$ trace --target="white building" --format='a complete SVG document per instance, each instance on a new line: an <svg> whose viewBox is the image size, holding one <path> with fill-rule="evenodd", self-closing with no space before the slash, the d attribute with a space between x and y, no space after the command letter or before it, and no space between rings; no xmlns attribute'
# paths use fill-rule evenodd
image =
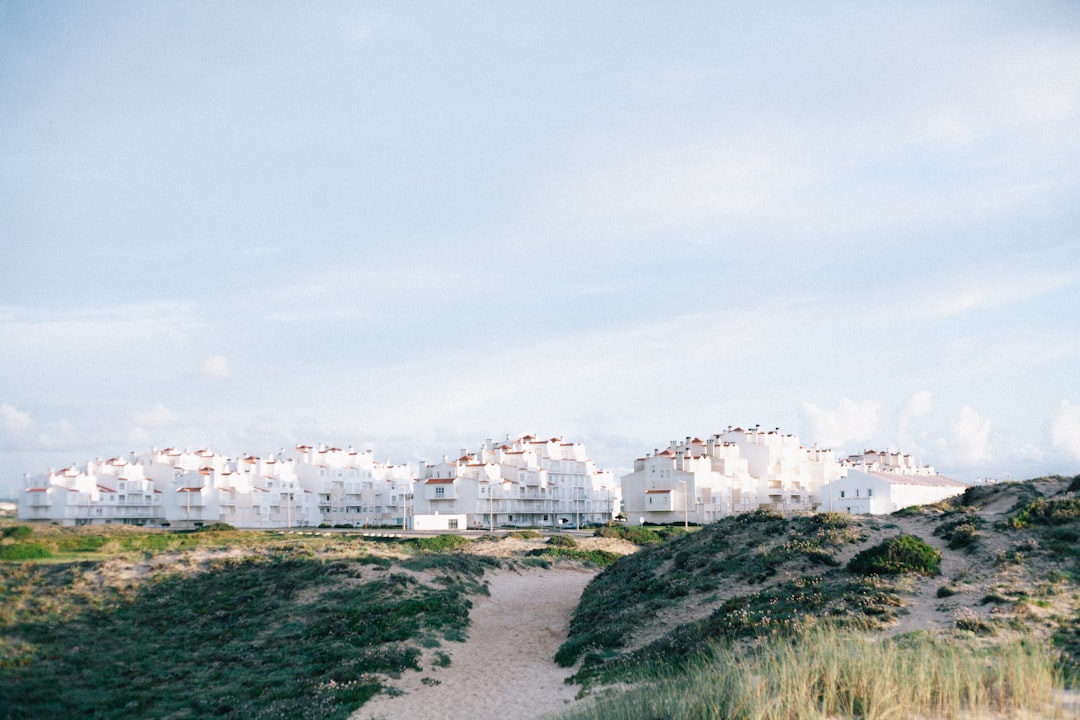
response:
<svg viewBox="0 0 1080 720"><path fill-rule="evenodd" d="M850 456L842 464L845 475L823 487L822 511L834 510L854 514L888 514L909 506L932 504L963 493L969 486L937 474L932 467L918 464L911 456L895 452L881 452L869 450L860 455Z"/></svg>
<svg viewBox="0 0 1080 720"><path fill-rule="evenodd" d="M756 429L730 428L705 440L687 437L683 442L673 441L667 447L635 460L634 471L621 479L624 506L628 523L707 523L724 516L764 508L790 513L814 510L819 505L821 486L841 476L841 469L830 450L803 447L795 435Z"/></svg>
<svg viewBox="0 0 1080 720"><path fill-rule="evenodd" d="M368 452L299 445L296 458L281 452L263 457L245 454L235 459L206 450L154 449L140 458L98 460L27 478L19 502L18 518L49 521L67 525L98 524L130 524L190 529L221 522L244 528L314 527L321 524L402 525L406 497L411 493L412 478L408 467L376 463Z"/></svg>
<svg viewBox="0 0 1080 720"><path fill-rule="evenodd" d="M296 473L305 489L316 494L321 524L358 527L387 526L402 527L405 521L407 499L412 493L413 478L411 469L406 465L393 465L376 461L371 450L360 452L350 446L347 450L321 445L317 448L307 445L297 445Z"/></svg>
<svg viewBox="0 0 1080 720"><path fill-rule="evenodd" d="M573 528L610 521L618 511L619 492L611 472L596 468L582 444L566 442L561 438L539 439L531 435L497 444L488 439L476 454L463 450L455 461L444 457L440 463L421 466L414 507L417 515L465 515L470 528L524 527Z"/></svg>
<svg viewBox="0 0 1080 720"><path fill-rule="evenodd" d="M80 467L75 465L26 478L24 489L18 500L18 518L28 520L46 520L65 525L112 524L159 525L164 519L164 494L147 475L142 463L133 457L129 461L116 457L108 460L91 461Z"/></svg>

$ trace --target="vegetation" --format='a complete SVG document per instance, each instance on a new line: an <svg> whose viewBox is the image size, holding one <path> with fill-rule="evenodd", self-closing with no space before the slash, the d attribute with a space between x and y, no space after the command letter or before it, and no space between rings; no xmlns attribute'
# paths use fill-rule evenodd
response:
<svg viewBox="0 0 1080 720"><path fill-rule="evenodd" d="M592 550L582 550L562 545L554 545L546 547L527 551L527 557L555 558L585 562L602 567L610 566L623 556L609 551L596 549Z"/></svg>
<svg viewBox="0 0 1080 720"><path fill-rule="evenodd" d="M894 615L900 603L891 587L873 579L853 578L841 569L834 553L863 537L847 515L832 513L789 519L766 510L722 520L691 534L678 533L669 541L651 546L608 567L588 587L571 621L570 636L554 657L561 666L583 663L574 680L589 684L639 677L657 662L676 665L695 655L708 640L747 638L765 632L787 632L802 627L812 615L835 615L838 622L873 626ZM660 612L688 601L701 608L704 604L690 597L713 603L714 610L707 617L679 626L645 646L632 647L633 638ZM718 597L734 583L762 589L734 593L725 600ZM800 578L777 584L774 579L783 570Z"/></svg>
<svg viewBox="0 0 1080 720"><path fill-rule="evenodd" d="M105 552L113 559L44 564L37 562L0 563L0 718L135 717L215 718L345 718L381 688L386 679L420 666L425 649L464 639L472 596L487 592L481 576L498 560L416 549L401 565L425 566L435 577L429 584L397 571L393 560L359 551L352 537L321 538L215 530L183 535L101 529L97 532L51 533L51 546L87 548L86 554L95 558ZM223 533L233 535L234 547L249 546L241 558L213 553L205 562L189 555L174 555L151 566L144 578L126 577L113 569L127 566L127 548L163 546ZM431 663L444 667L450 656L435 654ZM137 558L153 558L157 554L143 549ZM4 544L5 550L28 544Z"/></svg>
<svg viewBox="0 0 1080 720"><path fill-rule="evenodd" d="M654 665L651 674L657 681L620 694L605 694L583 708L562 715L563 720L584 720L678 718L689 720L787 720L791 718L821 718L970 717L988 711L1006 712L1051 706L1051 691L1059 682L1052 655L1038 642L1016 641L992 649L920 634L875 642L855 632L818 627L793 637L770 636L754 646L715 642L682 666Z"/></svg>
<svg viewBox="0 0 1080 720"><path fill-rule="evenodd" d="M848 568L851 572L867 575L893 575L911 572L931 576L940 574L941 554L920 538L909 535L898 535L859 553L848 563Z"/></svg>
<svg viewBox="0 0 1080 720"><path fill-rule="evenodd" d="M595 531L594 536L621 539L640 545L648 545L660 543L685 532L684 528L680 526L631 526L611 524L599 528Z"/></svg>

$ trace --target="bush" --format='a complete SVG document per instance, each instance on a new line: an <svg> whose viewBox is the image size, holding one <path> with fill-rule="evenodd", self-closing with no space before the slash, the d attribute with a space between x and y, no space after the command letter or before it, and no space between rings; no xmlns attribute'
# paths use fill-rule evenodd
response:
<svg viewBox="0 0 1080 720"><path fill-rule="evenodd" d="M1024 507L1008 521L1010 526L1017 529L1026 528L1032 525L1064 525L1080 520L1080 498L1051 501L1039 498Z"/></svg>
<svg viewBox="0 0 1080 720"><path fill-rule="evenodd" d="M951 534L948 545L950 549L958 549L971 546L976 541L977 529L975 525L971 523L964 523L956 527Z"/></svg>
<svg viewBox="0 0 1080 720"><path fill-rule="evenodd" d="M236 529L233 525L223 522L216 522L203 527L198 528L193 532L214 532L235 531Z"/></svg>
<svg viewBox="0 0 1080 720"><path fill-rule="evenodd" d="M579 546L576 539L568 535L553 535L548 540L548 544L552 546L558 547L575 548Z"/></svg>
<svg viewBox="0 0 1080 720"><path fill-rule="evenodd" d="M31 536L33 531L29 526L20 525L4 528L2 537L11 538L15 540L22 540Z"/></svg>
<svg viewBox="0 0 1080 720"><path fill-rule="evenodd" d="M31 543L16 543L14 544L0 547L0 560L7 561L16 561L42 559L52 557L52 553L46 548L40 545Z"/></svg>
<svg viewBox="0 0 1080 720"><path fill-rule="evenodd" d="M425 550L438 552L452 550L467 544L471 541L463 536L452 534L442 534L437 536L416 538L413 542L419 548Z"/></svg>
<svg viewBox="0 0 1080 720"><path fill-rule="evenodd" d="M848 564L848 570L854 573L868 575L872 574L891 575L912 572L930 576L939 575L941 558L938 551L919 538L911 535L899 535L857 554Z"/></svg>
<svg viewBox="0 0 1080 720"><path fill-rule="evenodd" d="M661 533L650 528L638 526L606 526L597 529L594 535L600 537L623 539L638 545L656 544L662 541Z"/></svg>

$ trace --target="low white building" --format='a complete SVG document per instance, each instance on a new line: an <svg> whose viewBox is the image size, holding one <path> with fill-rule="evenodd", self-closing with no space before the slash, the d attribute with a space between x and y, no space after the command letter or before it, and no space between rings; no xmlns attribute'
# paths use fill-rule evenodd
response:
<svg viewBox="0 0 1080 720"><path fill-rule="evenodd" d="M824 511L839 511L854 514L888 514L910 506L932 504L963 493L969 486L938 474L930 466L920 465L910 456L895 452L881 452L870 450L861 455L851 456L841 464L846 475L822 487L823 501L820 509Z"/></svg>
<svg viewBox="0 0 1080 720"><path fill-rule="evenodd" d="M467 516L463 514L446 515L432 514L420 514L411 516L412 525L412 529L419 531L451 531L463 530L467 528Z"/></svg>

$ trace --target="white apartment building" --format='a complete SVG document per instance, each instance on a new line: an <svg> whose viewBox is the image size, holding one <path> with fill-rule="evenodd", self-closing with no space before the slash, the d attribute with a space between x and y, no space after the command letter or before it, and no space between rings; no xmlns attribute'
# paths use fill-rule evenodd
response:
<svg viewBox="0 0 1080 720"><path fill-rule="evenodd" d="M81 467L74 465L47 473L26 478L24 490L19 497L17 514L20 519L52 521L64 525L113 524L158 525L164 520L164 494L147 475L141 462L133 457L127 460L116 457L106 460L90 461Z"/></svg>
<svg viewBox="0 0 1080 720"><path fill-rule="evenodd" d="M191 529L221 522L244 528L314 527L321 525L402 525L406 497L411 491L412 482L410 468L374 462L370 453L319 446L298 445L296 458L283 451L263 457L245 454L235 459L206 450L154 449L140 458L98 460L27 478L19 502L18 518L49 521L67 525L98 524L128 524Z"/></svg>
<svg viewBox="0 0 1080 720"><path fill-rule="evenodd" d="M527 435L498 444L488 439L475 454L462 449L459 458L421 466L413 509L417 515L466 515L468 528L528 527L533 528L574 528L611 521L619 509L619 492L611 472L597 469L582 444L567 442L558 437L546 439Z"/></svg>
<svg viewBox="0 0 1080 720"><path fill-rule="evenodd" d="M673 441L667 447L635 460L633 472L621 478L623 499L627 522L632 524L651 523L662 524L684 522L707 523L728 515L766 508L788 513L814 510L819 503L821 486L841 476L841 470L831 450L803 447L796 435L770 431L730 428L705 440L687 437L683 442Z"/></svg>
<svg viewBox="0 0 1080 720"><path fill-rule="evenodd" d="M358 451L351 446L344 450L324 445L315 448L309 445L297 445L296 472L303 488L316 494L320 525L360 527L385 526L403 527L405 521L407 501L412 492L413 478L410 466L376 462L372 450Z"/></svg>

